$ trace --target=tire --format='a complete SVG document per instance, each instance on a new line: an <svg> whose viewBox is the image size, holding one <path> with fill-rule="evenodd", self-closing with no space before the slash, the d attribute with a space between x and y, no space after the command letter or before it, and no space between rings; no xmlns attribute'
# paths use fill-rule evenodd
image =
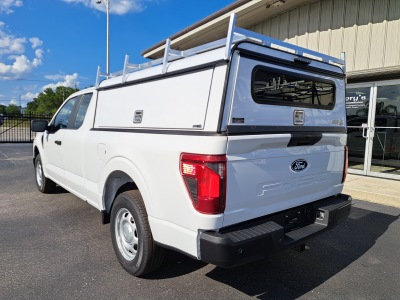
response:
<svg viewBox="0 0 400 300"><path fill-rule="evenodd" d="M149 274L161 265L164 255L164 249L154 243L150 227L146 210L139 190L129 190L118 195L114 202L111 213L111 220L110 228L113 247L118 260L122 267L129 273L135 276L140 277Z"/></svg>
<svg viewBox="0 0 400 300"><path fill-rule="evenodd" d="M49 179L44 175L42 163L40 154L39 156L38 154L35 159L35 179L38 190L43 193L49 193L53 191L55 189L56 185L54 182Z"/></svg>

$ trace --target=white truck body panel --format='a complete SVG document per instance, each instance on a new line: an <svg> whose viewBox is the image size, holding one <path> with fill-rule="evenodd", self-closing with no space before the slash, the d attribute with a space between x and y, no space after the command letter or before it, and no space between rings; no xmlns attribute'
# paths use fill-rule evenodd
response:
<svg viewBox="0 0 400 300"><path fill-rule="evenodd" d="M203 100L208 99L213 72L212 68L207 70L201 71L193 73L145 83L134 85L121 89L112 89L99 93L95 123L95 128L152 128L175 129L202 129L204 125L208 101ZM139 123L133 123L134 111L143 111L143 120ZM171 102L173 98L175 108L171 109Z"/></svg>

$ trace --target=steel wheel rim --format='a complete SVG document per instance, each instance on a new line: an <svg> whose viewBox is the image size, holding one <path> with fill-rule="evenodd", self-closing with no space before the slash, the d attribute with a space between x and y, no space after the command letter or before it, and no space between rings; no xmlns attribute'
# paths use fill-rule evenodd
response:
<svg viewBox="0 0 400 300"><path fill-rule="evenodd" d="M135 258L138 250L138 243L139 243L136 223L130 211L125 208L121 208L118 212L116 216L115 229L115 237L117 242L118 248L120 252L125 259L130 261Z"/></svg>
<svg viewBox="0 0 400 300"><path fill-rule="evenodd" d="M36 169L36 179L39 186L40 187L42 187L43 183L43 177L42 170L40 162L38 164L37 162Z"/></svg>

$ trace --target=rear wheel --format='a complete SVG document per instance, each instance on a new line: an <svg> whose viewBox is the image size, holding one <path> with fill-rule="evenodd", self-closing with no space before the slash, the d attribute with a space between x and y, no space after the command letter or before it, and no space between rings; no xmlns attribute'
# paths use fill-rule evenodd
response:
<svg viewBox="0 0 400 300"><path fill-rule="evenodd" d="M42 163L40 154L36 156L35 161L35 174L36 184L39 191L43 193L49 193L53 191L56 185L54 182L49 179L44 175Z"/></svg>
<svg viewBox="0 0 400 300"><path fill-rule="evenodd" d="M157 268L162 262L164 253L163 249L154 243L149 224L147 214L140 192L136 190L123 192L116 197L111 213L111 234L114 250L119 262L126 271L135 276L139 277L148 274Z"/></svg>

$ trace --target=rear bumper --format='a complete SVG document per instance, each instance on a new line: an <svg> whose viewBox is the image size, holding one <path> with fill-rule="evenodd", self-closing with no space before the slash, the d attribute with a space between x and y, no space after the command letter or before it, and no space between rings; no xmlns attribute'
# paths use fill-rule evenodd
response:
<svg viewBox="0 0 400 300"><path fill-rule="evenodd" d="M231 267L241 265L253 261L264 258L279 250L295 247L318 234L323 232L333 227L344 220L349 216L351 208L351 197L347 195L342 194L324 199L300 208L318 214L319 218L314 217L313 223L303 227L289 231L275 221L284 215L286 212L266 218L233 226L217 232L212 231L202 232L200 236L200 252L202 261L223 267Z"/></svg>

